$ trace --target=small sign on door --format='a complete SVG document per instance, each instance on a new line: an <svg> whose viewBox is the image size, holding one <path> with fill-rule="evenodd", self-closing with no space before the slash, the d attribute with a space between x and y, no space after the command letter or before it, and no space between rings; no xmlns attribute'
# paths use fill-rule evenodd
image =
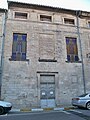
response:
<svg viewBox="0 0 90 120"><path fill-rule="evenodd" d="M53 93L53 91L50 91L51 96Z"/></svg>
<svg viewBox="0 0 90 120"><path fill-rule="evenodd" d="M45 92L42 92L42 95L45 95Z"/></svg>

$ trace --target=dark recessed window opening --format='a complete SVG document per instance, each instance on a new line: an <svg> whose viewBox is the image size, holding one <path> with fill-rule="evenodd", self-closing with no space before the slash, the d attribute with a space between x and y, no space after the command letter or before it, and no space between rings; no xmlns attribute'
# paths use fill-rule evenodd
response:
<svg viewBox="0 0 90 120"><path fill-rule="evenodd" d="M51 16L41 15L40 16L40 20L43 21L50 21L51 22L52 21L52 17Z"/></svg>
<svg viewBox="0 0 90 120"><path fill-rule="evenodd" d="M90 22L88 22L88 25L90 29Z"/></svg>
<svg viewBox="0 0 90 120"><path fill-rule="evenodd" d="M27 13L15 12L15 18L27 19Z"/></svg>
<svg viewBox="0 0 90 120"><path fill-rule="evenodd" d="M72 19L64 18L64 23L67 24L73 24L74 26L75 22L74 24L74 19Z"/></svg>
<svg viewBox="0 0 90 120"><path fill-rule="evenodd" d="M26 60L26 53L27 45L27 41L26 41L27 39L27 35L25 34L14 33L13 35L13 39L12 50L12 54L11 59L17 61L21 61Z"/></svg>
<svg viewBox="0 0 90 120"><path fill-rule="evenodd" d="M74 62L79 61L78 54L77 41L77 39L76 38L66 37L66 42L67 56L67 61L70 62Z"/></svg>

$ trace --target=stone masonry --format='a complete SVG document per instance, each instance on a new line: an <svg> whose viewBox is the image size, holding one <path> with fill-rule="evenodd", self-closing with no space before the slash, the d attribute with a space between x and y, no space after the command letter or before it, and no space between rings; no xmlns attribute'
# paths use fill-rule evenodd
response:
<svg viewBox="0 0 90 120"><path fill-rule="evenodd" d="M79 21L79 25L77 28L77 20L76 11L56 8L46 6L34 5L27 4L23 3L14 2L10 2L9 5L8 13L8 17L6 23L6 34L4 52L4 59L3 57L4 63L3 71L2 86L2 90L1 94L2 94L1 98L12 103L14 108L30 108L43 107L41 106L40 91L40 77L44 75L47 76L55 76L55 106L70 105L71 105L71 101L72 97L77 96L84 93L84 86L86 90L86 92L90 91L90 55L90 29L88 25L88 22L90 22L90 13L87 12L83 13L82 11L81 16L78 17ZM16 61L10 60L12 54L13 34L14 33L23 33L27 34L27 60L25 61ZM65 37L72 37L77 38L77 42L78 50L79 61L74 63L70 62L67 61L67 57L66 44ZM27 19L23 19L15 18L15 12L27 13ZM40 15L52 16L52 22L44 21L40 21ZM67 24L64 23L64 18L74 19L75 23L75 25ZM84 85L82 69L82 61L81 52L82 52L83 58L84 69L85 81L85 87ZM81 41L81 48L80 45L80 39ZM78 27L79 29L79 34L78 31ZM82 47L82 51L81 50Z"/></svg>

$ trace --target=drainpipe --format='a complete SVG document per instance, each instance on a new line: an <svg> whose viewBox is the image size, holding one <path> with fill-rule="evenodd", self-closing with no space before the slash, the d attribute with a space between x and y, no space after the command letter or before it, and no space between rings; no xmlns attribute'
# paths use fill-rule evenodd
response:
<svg viewBox="0 0 90 120"><path fill-rule="evenodd" d="M2 22L3 20L2 25L2 34L1 38L2 36L1 43L1 55L0 58L1 56L0 67L0 97L1 99L1 94L2 80L3 69L4 61L4 47L5 39L6 25L7 14L7 10L6 9L3 15Z"/></svg>
<svg viewBox="0 0 90 120"><path fill-rule="evenodd" d="M83 61L82 48L81 42L80 31L79 21L79 17L81 13L81 11L76 11L77 24L77 32L80 46L80 50L81 58L82 67L82 71L83 81L84 93L86 93L86 89L85 78L84 65Z"/></svg>

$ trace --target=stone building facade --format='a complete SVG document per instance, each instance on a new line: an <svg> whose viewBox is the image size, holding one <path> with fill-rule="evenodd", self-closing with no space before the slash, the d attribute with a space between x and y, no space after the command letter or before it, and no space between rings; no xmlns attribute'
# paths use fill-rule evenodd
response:
<svg viewBox="0 0 90 120"><path fill-rule="evenodd" d="M89 91L90 89L90 50L90 13L88 12L71 10L52 7L39 5L30 4L15 2L9 2L8 5L9 9L8 10L8 17L6 23L6 33L4 49L4 59L3 57L4 64L3 68L2 87L1 95L2 99L12 102L14 108L31 108L42 107L40 108L49 107L53 107L65 105L71 105L71 98L79 95Z"/></svg>

